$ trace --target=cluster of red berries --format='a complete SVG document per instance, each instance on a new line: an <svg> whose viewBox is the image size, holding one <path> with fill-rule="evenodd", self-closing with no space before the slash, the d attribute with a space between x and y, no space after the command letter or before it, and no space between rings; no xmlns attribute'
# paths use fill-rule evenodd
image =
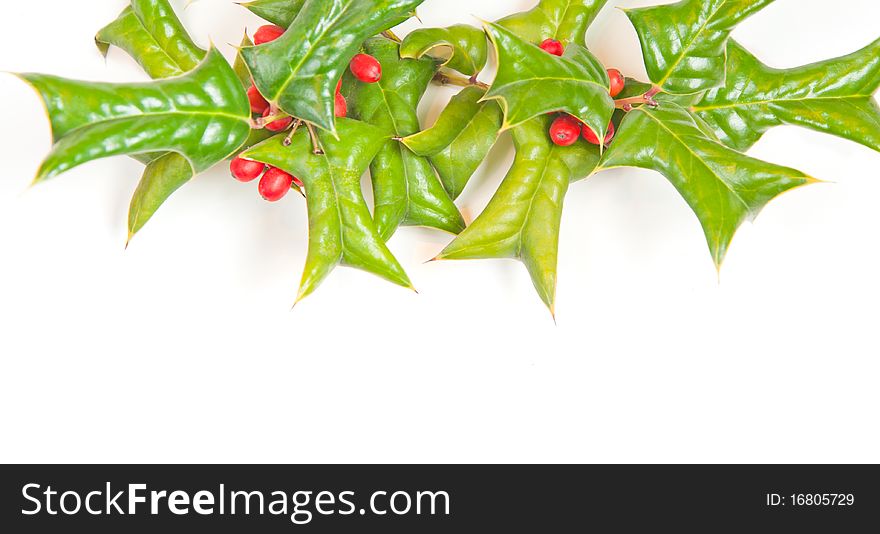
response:
<svg viewBox="0 0 880 534"><path fill-rule="evenodd" d="M553 142L560 146L572 146L581 136L590 143L596 145L600 144L597 134L587 127L578 119L568 114L562 114L551 124L550 135ZM608 69L607 72L610 79L610 94L612 98L617 97L623 90L625 86L625 78L618 69ZM541 43L540 48L553 55L561 57L564 53L564 46L558 40L548 39ZM602 143L606 146L610 144L615 134L615 128L613 122L609 124L605 138Z"/></svg>
<svg viewBox="0 0 880 534"><path fill-rule="evenodd" d="M230 169L234 178L245 183L251 182L261 177L259 184L259 193L266 200L270 202L277 202L286 196L294 185L301 189L305 186L301 180L280 169L258 162L237 157L230 163Z"/></svg>
<svg viewBox="0 0 880 534"><path fill-rule="evenodd" d="M274 202L284 198L294 184L302 190L304 184L297 178L277 168L253 161L236 158L231 162L230 169L233 177L242 182L250 182L262 176L259 186L260 195L267 201ZM372 56L365 54L357 54L350 63L350 70L357 79L365 83L375 83L381 80L382 72L381 64ZM252 112L264 118L279 114L279 110L272 105L253 84L247 92ZM275 25L266 25L259 28L254 35L254 45L262 45L273 41L285 34L285 29ZM335 117L346 117L348 109L347 101L341 93L342 79L337 84L335 98ZM294 119L288 116L279 118L264 125L266 129L273 132L282 132L290 127Z"/></svg>

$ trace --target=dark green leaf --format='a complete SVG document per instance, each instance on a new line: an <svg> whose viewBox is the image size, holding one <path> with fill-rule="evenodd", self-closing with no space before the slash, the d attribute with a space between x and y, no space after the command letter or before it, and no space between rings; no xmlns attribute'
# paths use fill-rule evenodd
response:
<svg viewBox="0 0 880 534"><path fill-rule="evenodd" d="M740 23L775 0L684 0L673 4L624 10L635 27L640 39L646 67L651 81L666 92L678 94L691 94L720 85L724 80L725 52L730 33Z"/></svg>
<svg viewBox="0 0 880 534"><path fill-rule="evenodd" d="M416 30L407 35L400 47L400 56L404 58L419 59L427 55L441 61L443 65L468 76L477 76L485 66L488 58L488 45L485 32L480 29L467 25L455 25L447 28L433 28Z"/></svg>
<svg viewBox="0 0 880 534"><path fill-rule="evenodd" d="M271 102L290 115L312 123L325 130L335 133L334 98L336 85L365 40L408 19L424 0L307 0L288 31L277 40L260 46L243 48L242 54L261 93Z"/></svg>
<svg viewBox="0 0 880 534"><path fill-rule="evenodd" d="M375 219L380 235L388 240L400 225L426 226L458 234L464 227L464 222L457 208L442 186L428 160L414 154L398 141L389 140L384 145L371 166L375 200ZM379 83L369 84L352 81L349 101L352 116L379 127L391 137L404 137L419 131L420 127L416 109L435 72L433 61L429 59L417 60L400 58L397 44L383 37L377 37L366 41L365 50L380 61L384 73Z"/></svg>
<svg viewBox="0 0 880 534"><path fill-rule="evenodd" d="M576 117L596 133L600 139L604 137L615 106L609 92L610 81L603 65L583 47L575 44L569 45L563 57L554 56L523 40L510 31L496 24L488 24L487 30L496 48L499 63L497 76L485 98L498 100L505 112L505 122L503 129L512 128L542 114L557 111L564 111Z"/></svg>
<svg viewBox="0 0 880 534"><path fill-rule="evenodd" d="M427 156L437 170L443 185L451 198L456 199L462 192L497 140L503 120L503 114L499 106L493 101L481 101L486 91L478 87L468 87L452 98L433 127L405 138L401 141L418 156Z"/></svg>
<svg viewBox="0 0 880 534"><path fill-rule="evenodd" d="M607 2L607 0L541 0L534 9L507 17L498 21L498 23L533 44L539 44L547 39L555 39L561 41L565 47L572 43L584 46L586 30Z"/></svg>
<svg viewBox="0 0 880 534"><path fill-rule="evenodd" d="M707 125L686 110L670 102L664 102L660 108L641 107L627 114L617 136L601 163L601 169L628 166L654 170L664 175L678 190L694 211L702 224L714 262L720 267L733 236L742 223L756 216L769 201L786 191L816 181L801 172L748 157L725 146L712 134Z"/></svg>
<svg viewBox="0 0 880 534"><path fill-rule="evenodd" d="M254 1L240 4L258 16L272 23L288 29L301 10L305 0L256 0Z"/></svg>
<svg viewBox="0 0 880 534"><path fill-rule="evenodd" d="M724 143L742 152L756 143L770 128L784 124L801 126L843 137L880 151L880 107L872 96L880 86L880 40L857 52L847 56L792 69L776 69L766 66L732 39L728 46L727 78L724 86L709 91L693 108L714 130Z"/></svg>
<svg viewBox="0 0 880 534"><path fill-rule="evenodd" d="M326 133L319 136L325 155L314 155L307 130L303 127L292 137L292 146L284 146L285 133L270 139L246 152L244 157L278 167L298 177L304 182L307 195L310 229L309 253L299 295L300 300L311 294L335 267L341 264L366 270L404 287L413 287L403 269L388 249L376 229L361 191L361 177L378 152L389 138L383 130L352 119L339 119L338 124L339 140Z"/></svg>

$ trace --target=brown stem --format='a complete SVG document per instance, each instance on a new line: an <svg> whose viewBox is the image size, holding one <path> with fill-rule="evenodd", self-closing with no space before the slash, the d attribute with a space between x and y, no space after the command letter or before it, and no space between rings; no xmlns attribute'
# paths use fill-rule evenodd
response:
<svg viewBox="0 0 880 534"><path fill-rule="evenodd" d="M317 133L314 127L311 123L306 123L312 142L313 146L313 153L316 155L324 155L325 153L321 147L317 135Z"/></svg>
<svg viewBox="0 0 880 534"><path fill-rule="evenodd" d="M485 90L489 90L489 85L478 81L476 77L466 78L446 69L441 69L434 77L434 82L443 85L450 85L462 87L469 87L474 86L479 87Z"/></svg>
<svg viewBox="0 0 880 534"><path fill-rule="evenodd" d="M615 107L628 112L632 110L637 105L647 104L652 107L658 107L660 104L653 98L663 91L658 87L654 87L643 95L623 99L615 100Z"/></svg>
<svg viewBox="0 0 880 534"><path fill-rule="evenodd" d="M287 147L291 146L293 136L295 135L302 123L302 120L296 119L293 124L293 126L288 136L283 140L283 146Z"/></svg>
<svg viewBox="0 0 880 534"><path fill-rule="evenodd" d="M263 129L269 124L278 120L283 119L289 116L273 104L270 107L270 111L269 115L265 117L261 117L251 121L251 127L254 129Z"/></svg>

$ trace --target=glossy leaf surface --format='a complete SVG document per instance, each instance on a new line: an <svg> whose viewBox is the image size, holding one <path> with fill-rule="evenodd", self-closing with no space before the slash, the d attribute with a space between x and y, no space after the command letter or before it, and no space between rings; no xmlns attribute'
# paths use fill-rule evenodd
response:
<svg viewBox="0 0 880 534"><path fill-rule="evenodd" d="M648 74L651 81L667 92L677 94L691 94L720 85L724 80L724 74L727 42L732 31L739 23L775 0L684 0L677 3L644 8L624 10L638 33Z"/></svg>
<svg viewBox="0 0 880 534"><path fill-rule="evenodd" d="M388 240L400 225L426 226L457 234L464 228L464 222L457 208L444 189L428 160L413 153L398 141L389 139L382 147L371 167L375 201L375 219L380 235ZM376 58L382 64L383 76L379 83L369 84L354 81L346 86L350 88L349 106L352 116L380 128L392 137L405 137L421 130L416 109L435 72L434 62L429 59L416 60L400 58L397 44L383 37L377 37L366 41L365 51Z"/></svg>
<svg viewBox="0 0 880 534"><path fill-rule="evenodd" d="M415 30L406 36L400 46L400 56L404 58L419 59L427 55L441 61L443 65L468 76L475 76L481 72L485 66L488 58L488 42L484 31L475 27L461 24L443 28L432 28Z"/></svg>
<svg viewBox="0 0 880 534"><path fill-rule="evenodd" d="M134 58L152 78L164 78L182 75L196 67L206 53L194 44L167 0L134 0L117 19L99 32L95 40L104 55L112 44L121 48ZM129 240L140 231L167 199L194 176L192 168L183 156L174 152L166 154L157 153L132 155L147 166L131 202L129 212Z"/></svg>
<svg viewBox="0 0 880 534"><path fill-rule="evenodd" d="M375 274L404 287L412 287L406 273L390 252L376 229L361 191L361 177L389 137L383 130L359 121L348 119L339 119L339 140L328 134L320 134L320 140L326 155L314 155L308 133L303 127L293 137L291 146L283 146L284 133L272 138L246 152L244 157L276 166L300 178L305 183L310 224L309 253L299 295L299 300L311 294L337 265L341 264L362 269Z"/></svg>
<svg viewBox="0 0 880 534"><path fill-rule="evenodd" d="M100 30L96 37L96 44L105 56L110 46L115 46L125 51L135 59L152 78L164 78L181 75L192 70L203 60L206 53L194 43L184 28L167 0L131 0L130 6L125 9L116 20Z"/></svg>
<svg viewBox="0 0 880 534"><path fill-rule="evenodd" d="M713 259L718 267L722 263L734 234L743 222L756 216L769 201L786 191L816 181L801 172L748 157L723 145L699 119L684 109L670 102L664 102L660 108L641 107L626 115L616 139L606 153L601 165L601 169L628 166L654 170L664 175L676 188L695 212L703 227Z"/></svg>
<svg viewBox="0 0 880 534"><path fill-rule="evenodd" d="M335 132L334 107L336 85L365 40L408 19L424 0L306 0L289 30L275 41L259 46L244 48L241 52L261 93L271 102L290 115L308 121L327 131Z"/></svg>
<svg viewBox="0 0 880 534"><path fill-rule="evenodd" d="M724 86L709 91L693 108L710 125L725 144L741 151L747 150L771 128L781 125L796 125L843 137L880 151L880 107L872 96L880 86L880 39L852 55L791 69L776 69L766 66L739 44L731 39L728 49L727 78Z"/></svg>
<svg viewBox="0 0 880 534"><path fill-rule="evenodd" d="M304 4L306 0L257 0L240 4L258 16L272 23L285 28L290 27Z"/></svg>
<svg viewBox="0 0 880 534"><path fill-rule="evenodd" d="M497 76L485 98L497 100L505 111L504 129L512 128L542 114L557 111L564 111L578 118L603 139L615 105L609 94L610 81L605 68L585 47L573 44L569 45L562 57L554 56L525 41L510 31L496 24L489 24L487 30L496 48L499 63Z"/></svg>
<svg viewBox="0 0 880 534"><path fill-rule="evenodd" d="M553 312L555 304L559 232L564 198L570 183L591 173L599 161L598 149L581 140L570 148L553 145L547 133L553 117L541 117L526 123L513 131L517 154L514 163L492 200L481 215L439 255L438 259L470 259L509 258L521 260L527 267L540 297Z"/></svg>
<svg viewBox="0 0 880 534"><path fill-rule="evenodd" d="M111 156L173 151L185 156L195 172L202 172L228 156L244 143L250 133L250 110L246 95L232 68L216 50L212 50L201 65L187 75L151 83L115 84L78 81L40 74L24 74L20 77L31 84L41 95L49 113L55 145L41 167L36 181L48 179L89 161Z"/></svg>
<svg viewBox="0 0 880 534"><path fill-rule="evenodd" d="M540 0L537 6L532 10L512 15L498 21L498 24L513 32L532 44L539 44L547 39L553 39L561 41L564 46L573 43L579 45L584 45L586 32L590 24L606 4L608 0Z"/></svg>
<svg viewBox="0 0 880 534"><path fill-rule="evenodd" d="M401 141L417 155L429 157L437 171L444 187L452 199L458 198L471 178L496 142L503 122L503 113L495 101L481 101L486 91L478 87L468 87L452 98L433 127L405 138Z"/></svg>

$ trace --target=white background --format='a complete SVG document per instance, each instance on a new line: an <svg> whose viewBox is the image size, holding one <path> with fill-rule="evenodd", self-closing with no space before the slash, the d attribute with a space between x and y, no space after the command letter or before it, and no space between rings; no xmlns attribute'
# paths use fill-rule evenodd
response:
<svg viewBox="0 0 880 534"><path fill-rule="evenodd" d="M36 94L10 75L1 75L0 91L0 462L880 462L877 318L880 298L880 154L836 138L793 128L776 129L752 153L833 182L787 193L738 234L718 282L698 221L668 182L650 171L624 170L603 173L573 187L567 200L561 242L558 326L535 295L524 267L512 261L421 264L442 249L449 237L423 229L403 229L390 244L421 291L418 296L360 272L339 268L313 297L290 312L307 247L304 203L293 195L273 206L259 199L255 184L237 184L223 169L203 175L178 193L124 252L127 204L141 173L140 165L125 157L91 163L34 189L27 189L51 138ZM113 50L106 63L93 47L93 34L123 8L125 1L28 0L0 2L0 70L46 72L83 79L129 81L145 78L123 53ZM874 0L780 0L741 26L735 36L772 66L788 67L850 53L879 37L880 4ZM245 27L254 30L260 22L229 0L174 1L200 44L217 43L228 56ZM589 33L589 46L608 64L645 79L636 37L621 11L607 7ZM533 5L533 0L428 0L419 13L428 26L494 18ZM460 202L471 218L486 204L513 156L507 140L495 150ZM434 119L450 93L434 89L423 107L426 122ZM625 0L610 3L631 8L653 2Z"/></svg>

